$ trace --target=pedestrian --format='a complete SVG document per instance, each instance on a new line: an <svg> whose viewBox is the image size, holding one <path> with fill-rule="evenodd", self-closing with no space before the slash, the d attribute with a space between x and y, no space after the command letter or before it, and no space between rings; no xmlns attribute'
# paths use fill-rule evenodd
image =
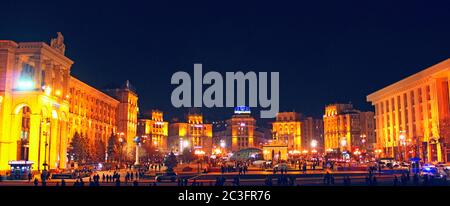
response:
<svg viewBox="0 0 450 206"><path fill-rule="evenodd" d="M324 183L325 185L329 185L330 183L330 173L327 171L324 177Z"/></svg>
<svg viewBox="0 0 450 206"><path fill-rule="evenodd" d="M34 186L38 186L39 181L38 180L36 177L34 180Z"/></svg>
<svg viewBox="0 0 450 206"><path fill-rule="evenodd" d="M61 181L61 185L62 187L66 186L65 180L63 178Z"/></svg>
<svg viewBox="0 0 450 206"><path fill-rule="evenodd" d="M398 184L398 179L396 175L394 175L394 186L397 186Z"/></svg>
<svg viewBox="0 0 450 206"><path fill-rule="evenodd" d="M32 173L30 171L28 174L28 182L31 182L32 178Z"/></svg>
<svg viewBox="0 0 450 206"><path fill-rule="evenodd" d="M121 179L117 178L115 183L117 184L115 184L118 188L120 185L120 180Z"/></svg>
<svg viewBox="0 0 450 206"><path fill-rule="evenodd" d="M414 185L418 185L419 183L419 176L416 174L414 174L413 179L413 183Z"/></svg>

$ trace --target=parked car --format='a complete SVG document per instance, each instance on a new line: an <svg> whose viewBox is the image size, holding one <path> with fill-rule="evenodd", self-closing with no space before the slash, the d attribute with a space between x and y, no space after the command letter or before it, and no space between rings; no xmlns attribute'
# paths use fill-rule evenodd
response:
<svg viewBox="0 0 450 206"><path fill-rule="evenodd" d="M424 167L423 167L420 173L420 176L424 177L422 176L429 175L427 176L432 177L441 179L446 179L447 175L444 171L437 168L433 166L426 166Z"/></svg>
<svg viewBox="0 0 450 206"><path fill-rule="evenodd" d="M166 172L164 173L160 173L156 174L155 179L155 181L160 182L164 181L168 181L175 182L178 176L175 172Z"/></svg>
<svg viewBox="0 0 450 206"><path fill-rule="evenodd" d="M277 169L275 170L280 171L282 169L286 171L287 171L287 164L285 163L281 163L276 165L275 164L274 169Z"/></svg>

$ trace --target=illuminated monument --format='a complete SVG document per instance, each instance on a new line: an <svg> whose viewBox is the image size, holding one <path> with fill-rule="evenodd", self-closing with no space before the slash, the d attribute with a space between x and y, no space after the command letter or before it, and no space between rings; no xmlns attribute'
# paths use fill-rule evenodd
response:
<svg viewBox="0 0 450 206"><path fill-rule="evenodd" d="M446 60L388 86L367 96L367 100L375 106L376 128L377 148L383 152L379 155L401 159L407 159L413 157L421 158L421 160L426 162L449 161L450 153L448 147L450 138L450 134L449 130L450 126L450 91L449 87L450 77L450 59Z"/></svg>
<svg viewBox="0 0 450 206"><path fill-rule="evenodd" d="M67 167L67 148L75 132L82 133L90 139L91 144L95 144L95 139L101 139L106 143L106 138L117 132L129 136L133 135L133 128L126 130L120 127L122 119L128 119L127 123L128 127L136 127L132 123L137 121L137 97L130 97L131 101L124 101L116 97L112 97L90 86L71 76L70 71L71 67L74 62L64 55L66 48L62 34L58 33L57 38L51 40L51 45L41 42L22 42L18 43L8 40L0 40L0 172L9 170L8 162L15 160L25 160L33 163L32 170L55 169L63 169ZM121 89L122 93L130 94L126 89ZM128 109L120 109L122 105L128 105L122 107Z"/></svg>

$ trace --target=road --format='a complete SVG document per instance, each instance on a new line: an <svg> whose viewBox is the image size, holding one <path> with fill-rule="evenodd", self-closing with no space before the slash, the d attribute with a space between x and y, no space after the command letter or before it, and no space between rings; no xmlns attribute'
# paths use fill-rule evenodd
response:
<svg viewBox="0 0 450 206"><path fill-rule="evenodd" d="M215 173L200 174L192 173L181 175L179 176L188 179L188 187L195 181L199 185L208 186L212 186L215 184L217 176L226 178L225 186L232 186L234 177L238 176L238 172L227 173L223 174L215 172ZM324 171L320 170L308 171L305 173L298 171L291 171L286 175L296 177L294 185L305 186L322 186L324 185L323 181ZM265 185L265 181L268 175L272 177L273 186L277 186L277 178L281 176L281 174L273 174L272 172L264 171L250 171L244 175L240 175L240 185L245 186L261 186ZM332 173L335 178L335 186L343 186L343 178L348 175L351 179L351 185L356 186L367 186L366 182L367 172L361 171L334 171ZM153 177L145 179L138 179L138 186L177 186L178 182L155 182ZM377 181L377 185L384 186L393 186L394 174L387 173L375 174ZM9 180L0 182L0 186L33 186L33 181L29 182L25 180L17 180L13 181ZM124 178L126 171L120 171L121 177L121 186L133 186L131 182L126 183ZM61 182L61 180L49 180L47 183L48 186L54 186ZM66 186L72 186L76 180L70 179L66 179ZM115 183L107 183L101 181L99 186L115 186ZM85 187L89 185L89 176L82 179L85 183ZM103 173L113 174L110 172L98 172L101 177ZM449 181L444 183L444 185L450 186ZM396 174L399 179L400 179L400 175ZM413 185L410 181L408 185Z"/></svg>

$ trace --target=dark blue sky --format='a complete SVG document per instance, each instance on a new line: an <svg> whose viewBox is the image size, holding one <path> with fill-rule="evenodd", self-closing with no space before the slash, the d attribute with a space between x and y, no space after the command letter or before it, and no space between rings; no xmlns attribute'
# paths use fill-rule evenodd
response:
<svg viewBox="0 0 450 206"><path fill-rule="evenodd" d="M188 1L160 3L150 3L146 1L114 1L102 3L73 1L69 3L61 1L46 3L39 1L2 1L0 16L0 39L9 39L17 41L48 41L60 30L65 37L66 55L73 60L72 74L87 83L100 88L113 82L120 83L128 79L139 90L141 111L157 107L169 113L169 117L181 114L185 111L176 110L170 103L170 94L174 87L170 83L170 77L174 72L182 70L192 72L194 63L203 63L204 72L212 70L221 72L232 71L280 71L280 98L281 110L293 110L318 117L322 114L324 105L336 102L353 102L355 106L364 110L372 109L365 96L387 85L450 57L450 5L444 2L432 4L427 1L407 1L398 3L377 1L365 2L330 2L304 3L294 2L266 3L259 1L243 2L219 1ZM211 119L230 116L230 110L204 111Z"/></svg>

